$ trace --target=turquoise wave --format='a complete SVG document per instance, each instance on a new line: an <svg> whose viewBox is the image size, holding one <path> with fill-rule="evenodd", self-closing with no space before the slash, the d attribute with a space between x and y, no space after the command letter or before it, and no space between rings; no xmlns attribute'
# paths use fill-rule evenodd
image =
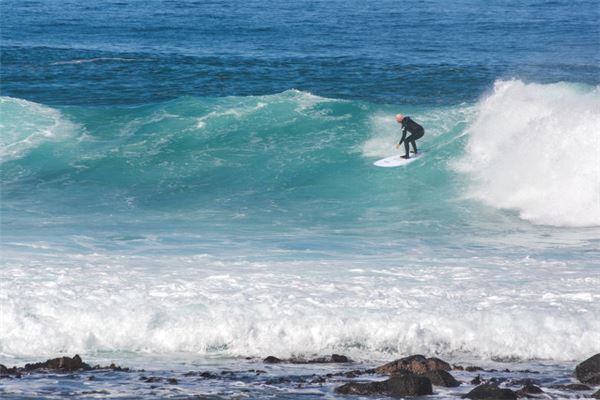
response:
<svg viewBox="0 0 600 400"><path fill-rule="evenodd" d="M322 248L372 252L403 247L442 245L446 249L465 246L464 237L480 237L484 231L495 239L485 245L494 247L507 231L529 230L534 238L549 231L531 228L526 220L558 226L594 226L598 213L592 203L594 191L593 161L598 151L589 135L580 138L591 142L577 158L563 160L560 183L548 178L547 154L563 151L555 142L561 138L544 134L544 124L537 130L530 127L549 109L560 107L580 116L581 132L592 130L598 115L587 112L597 97L596 89L565 84L538 85L502 80L480 102L449 107L415 107L399 109L394 106L319 97L295 90L264 96L210 98L184 97L167 102L134 107L51 107L5 96L1 101L2 125L2 218L12 231L28 235L38 231L43 237L101 236L105 238L140 238L154 233L161 237L183 235L189 244L215 242L217 247L242 241L252 248L259 248L253 240L288 248L311 249ZM411 115L425 126L427 132L420 145L426 156L405 167L388 169L373 167L374 160L393 154L401 131L393 118L398 111ZM583 213L538 199L567 186L571 188L569 195L587 211ZM533 146L527 153L513 153L509 164L504 152L516 136L538 142L539 156ZM499 127L513 111L516 103L523 114L504 130ZM572 183L568 175L577 170L591 179ZM562 122L547 119L551 126ZM563 103L554 101L558 92ZM532 239L523 234L519 241Z"/></svg>
<svg viewBox="0 0 600 400"><path fill-rule="evenodd" d="M55 109L17 99L3 98L2 114L9 117L3 128L3 154L2 180L7 198L29 197L32 190L74 190L122 191L137 199L139 207L197 207L200 200L218 203L226 200L239 205L241 200L296 202L308 199L374 199L380 189L386 188L386 196L405 192L398 177L409 178L419 169L421 175L445 174L444 155L434 151L450 138L440 138L443 127L430 127L423 145L432 152L431 163L418 163L409 170L383 171L370 167L373 160L396 152L393 146L399 136L399 130L393 121L394 107L322 98L307 93L291 90L271 96L218 98L208 99L187 97L164 103L132 108L86 108L70 107ZM414 109L409 111L425 118L435 118L435 111Z"/></svg>

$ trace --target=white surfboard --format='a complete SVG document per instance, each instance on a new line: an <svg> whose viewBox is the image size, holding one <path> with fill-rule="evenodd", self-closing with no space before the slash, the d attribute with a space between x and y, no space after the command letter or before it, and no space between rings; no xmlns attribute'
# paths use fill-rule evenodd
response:
<svg viewBox="0 0 600 400"><path fill-rule="evenodd" d="M394 167L403 166L407 165L416 160L423 157L424 152L419 152L417 155L411 154L411 158L407 159L402 158L401 155L394 155L374 162L374 165L380 167Z"/></svg>

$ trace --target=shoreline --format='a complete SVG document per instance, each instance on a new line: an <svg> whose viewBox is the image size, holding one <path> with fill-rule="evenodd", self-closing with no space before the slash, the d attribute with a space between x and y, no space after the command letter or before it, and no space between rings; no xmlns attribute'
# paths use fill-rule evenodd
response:
<svg viewBox="0 0 600 400"><path fill-rule="evenodd" d="M41 362L12 367L0 365L0 394L7 398L52 398L70 393L80 398L114 398L128 396L139 398L202 398L206 396L217 399L241 395L248 398L258 398L270 396L289 398L307 398L327 396L350 398L379 398L413 396L427 396L438 399L463 397L476 399L517 398L600 398L600 353L580 363L574 368L558 364L548 369L518 369L520 363L504 363L508 366L515 365L516 369L483 368L479 366L454 363L437 358L414 355L394 360L386 364L374 366L363 362L356 362L341 353L312 358L279 359L273 356L262 358L246 358L208 365L194 364L179 365L174 369L157 368L150 363L146 368L138 369L112 364L107 366L86 364L79 356L56 358Z"/></svg>

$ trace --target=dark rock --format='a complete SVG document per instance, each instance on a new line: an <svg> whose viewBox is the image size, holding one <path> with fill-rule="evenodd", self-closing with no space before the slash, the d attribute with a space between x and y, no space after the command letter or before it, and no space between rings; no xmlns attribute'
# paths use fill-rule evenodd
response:
<svg viewBox="0 0 600 400"><path fill-rule="evenodd" d="M168 380L167 378L167 383L171 384L176 385L178 384L178 380L174 378L169 378Z"/></svg>
<svg viewBox="0 0 600 400"><path fill-rule="evenodd" d="M160 377L149 377L145 379L144 378L144 382L149 383L153 383L160 382L164 379Z"/></svg>
<svg viewBox="0 0 600 400"><path fill-rule="evenodd" d="M344 355L332 354L331 358L331 362L336 363L345 363L350 362L350 359L346 356Z"/></svg>
<svg viewBox="0 0 600 400"><path fill-rule="evenodd" d="M408 373L396 375L385 381L361 383L351 382L341 386L335 389L336 393L343 394L372 395L379 394L397 397L404 396L415 396L432 394L432 385L428 378L414 374Z"/></svg>
<svg viewBox="0 0 600 400"><path fill-rule="evenodd" d="M537 385L541 385L541 383L539 380L528 378L523 378L525 379L511 380L510 379L509 384L514 386L521 385L519 386Z"/></svg>
<svg viewBox="0 0 600 400"><path fill-rule="evenodd" d="M464 370L464 367L463 366L454 364L453 367L452 365L453 370L457 370L462 371Z"/></svg>
<svg viewBox="0 0 600 400"><path fill-rule="evenodd" d="M452 387L456 387L460 386L460 382L457 381L451 374L444 370L436 370L432 371L427 371L422 375L429 378L432 384L436 386Z"/></svg>
<svg viewBox="0 0 600 400"><path fill-rule="evenodd" d="M276 357L272 356L268 356L262 361L265 363L271 363L269 364L277 363L281 363L282 361L282 360Z"/></svg>
<svg viewBox="0 0 600 400"><path fill-rule="evenodd" d="M287 360L279 360L282 362L287 362L295 364L310 364L333 363L347 363L352 361L346 356L335 354L330 355L332 356L319 357L310 359L298 358L294 358Z"/></svg>
<svg viewBox="0 0 600 400"><path fill-rule="evenodd" d="M291 379L284 377L276 377L278 378L273 378L266 381L265 384L270 385L284 384L288 384L292 382Z"/></svg>
<svg viewBox="0 0 600 400"><path fill-rule="evenodd" d="M600 390L596 391L593 395L592 393L592 398L599 399L600 399Z"/></svg>
<svg viewBox="0 0 600 400"><path fill-rule="evenodd" d="M575 371L575 375L578 380L583 383L595 385L600 385L600 352L577 365Z"/></svg>
<svg viewBox="0 0 600 400"><path fill-rule="evenodd" d="M554 389L558 389L576 391L583 391L592 390L592 388L584 384L580 384L574 383L576 384L556 385L551 385L550 387Z"/></svg>
<svg viewBox="0 0 600 400"><path fill-rule="evenodd" d="M375 367L375 372L381 374L393 374L404 371L411 372L417 374L422 374L428 371L443 370L448 371L452 369L449 364L437 358L426 358L421 355L413 355L408 357L402 358L391 362L376 368Z"/></svg>
<svg viewBox="0 0 600 400"><path fill-rule="evenodd" d="M508 381L508 378L501 378L491 377L487 382L489 383L497 386L502 383Z"/></svg>
<svg viewBox="0 0 600 400"><path fill-rule="evenodd" d="M526 384L526 385L516 392L519 397L524 396L526 396L532 394L541 394L545 392L539 387L533 384Z"/></svg>
<svg viewBox="0 0 600 400"><path fill-rule="evenodd" d="M83 362L79 355L75 355L73 358L67 357L62 357L58 358L50 359L45 362L36 363L30 364L26 364L22 370L30 372L41 369L56 370L68 371L85 370L89 370L92 368L87 364L83 363Z"/></svg>
<svg viewBox="0 0 600 400"><path fill-rule="evenodd" d="M482 380L480 375L479 374L473 379L472 379L470 383L474 385L478 385L482 383Z"/></svg>
<svg viewBox="0 0 600 400"><path fill-rule="evenodd" d="M7 374L9 373L9 369L5 366L2 364L0 364L0 374Z"/></svg>
<svg viewBox="0 0 600 400"><path fill-rule="evenodd" d="M467 394L462 397L464 398L484 400L516 400L517 398L516 393L509 389L502 389L496 386L487 384L478 386L472 390Z"/></svg>
<svg viewBox="0 0 600 400"><path fill-rule="evenodd" d="M92 375L93 376L90 376L86 379L89 381L95 381L96 379L96 377Z"/></svg>
<svg viewBox="0 0 600 400"><path fill-rule="evenodd" d="M111 363L109 367L108 365L108 369L119 372L128 372L131 370L128 368L123 368L114 364L115 363ZM106 369L106 367L104 368L100 367L99 369Z"/></svg>

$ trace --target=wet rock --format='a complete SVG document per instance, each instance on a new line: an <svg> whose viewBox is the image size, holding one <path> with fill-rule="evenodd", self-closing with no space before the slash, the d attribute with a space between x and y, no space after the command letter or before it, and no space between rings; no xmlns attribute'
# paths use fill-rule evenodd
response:
<svg viewBox="0 0 600 400"><path fill-rule="evenodd" d="M75 355L73 358L67 357L61 357L47 360L46 362L42 362L30 364L26 364L22 370L29 372L42 369L53 370L71 371L82 370L88 370L92 369L88 364L84 363L79 355Z"/></svg>
<svg viewBox="0 0 600 400"><path fill-rule="evenodd" d="M465 371L470 372L483 371L483 368L476 366L467 366L465 369Z"/></svg>
<svg viewBox="0 0 600 400"><path fill-rule="evenodd" d="M539 387L533 384L529 383L524 386L519 390L516 392L517 396L522 397L530 397L527 395L535 395L544 393L544 391Z"/></svg>
<svg viewBox="0 0 600 400"><path fill-rule="evenodd" d="M265 363L273 364L276 363L281 363L282 361L282 360L276 357L272 356L268 356L262 361Z"/></svg>
<svg viewBox="0 0 600 400"><path fill-rule="evenodd" d="M174 378L168 378L167 381L167 383L171 384L176 385L178 384L178 380Z"/></svg>
<svg viewBox="0 0 600 400"><path fill-rule="evenodd" d="M278 378L273 378L266 381L265 380L265 384L269 385L288 384L292 382L293 381L289 378L285 377L276 377Z"/></svg>
<svg viewBox="0 0 600 400"><path fill-rule="evenodd" d="M444 370L436 370L432 371L427 371L422 375L429 378L432 384L436 386L451 387L456 387L460 386L460 382L457 381L451 374Z"/></svg>
<svg viewBox="0 0 600 400"><path fill-rule="evenodd" d="M496 386L486 384L478 386L472 390L467 394L462 397L465 398L481 400L516 400L517 396L515 392L509 389L502 389Z"/></svg>
<svg viewBox="0 0 600 400"><path fill-rule="evenodd" d="M108 367L104 367L92 368L95 369L110 369L114 371L121 372L128 372L131 370L128 368L123 368L114 364L115 363L111 363Z"/></svg>
<svg viewBox="0 0 600 400"><path fill-rule="evenodd" d="M592 398L599 399L600 399L600 390L596 391L593 395L592 393Z"/></svg>
<svg viewBox="0 0 600 400"><path fill-rule="evenodd" d="M525 379L510 380L508 383L513 386L519 386L537 385L541 385L541 383L539 380L528 378L523 378Z"/></svg>
<svg viewBox="0 0 600 400"><path fill-rule="evenodd" d="M474 385L478 385L482 383L482 380L480 375L479 374L473 379L472 379L470 383Z"/></svg>
<svg viewBox="0 0 600 400"><path fill-rule="evenodd" d="M350 362L350 359L346 356L344 355L332 354L331 358L331 362L336 363L345 363Z"/></svg>
<svg viewBox="0 0 600 400"><path fill-rule="evenodd" d="M577 365L575 371L575 375L578 380L583 383L595 385L600 385L600 352Z"/></svg>
<svg viewBox="0 0 600 400"><path fill-rule="evenodd" d="M574 383L576 384L556 385L551 385L550 387L554 389L568 390L575 391L583 391L592 390L592 388L584 384L580 384Z"/></svg>
<svg viewBox="0 0 600 400"><path fill-rule="evenodd" d="M370 395L386 395L395 397L406 396L415 396L432 394L432 385L428 378L414 374L408 373L399 375L395 375L385 381L361 383L351 382L341 386L335 389L336 393L343 394Z"/></svg>
<svg viewBox="0 0 600 400"><path fill-rule="evenodd" d="M451 370L450 365L444 361L437 358L427 358L421 355L414 355L396 360L376 368L375 367L375 372L381 374L394 374L400 372L405 371L417 374L422 374L428 371L443 370L447 371Z"/></svg>

